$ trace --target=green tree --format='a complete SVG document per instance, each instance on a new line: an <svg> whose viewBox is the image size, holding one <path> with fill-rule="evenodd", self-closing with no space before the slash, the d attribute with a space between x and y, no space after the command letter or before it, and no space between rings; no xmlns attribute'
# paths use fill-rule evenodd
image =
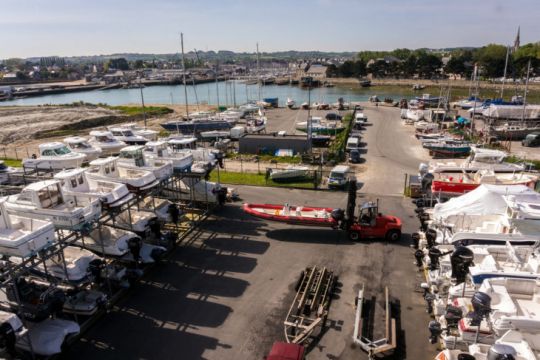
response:
<svg viewBox="0 0 540 360"><path fill-rule="evenodd" d="M140 69L144 68L144 64L143 60L142 60L139 59L134 62L133 67L136 69Z"/></svg>
<svg viewBox="0 0 540 360"><path fill-rule="evenodd" d="M517 74L525 74L529 59L531 61L531 68L533 69L533 73L538 73L537 69L540 67L540 42L536 43L530 43L525 45L521 47L514 53L512 57L515 70Z"/></svg>
<svg viewBox="0 0 540 360"><path fill-rule="evenodd" d="M108 71L109 69L124 70L129 70L129 65L126 59L124 58L116 58L114 59L110 59L105 65L105 70Z"/></svg>
<svg viewBox="0 0 540 360"><path fill-rule="evenodd" d="M482 68L483 72L486 77L491 78L503 76L506 57L507 48L505 46L494 44L490 44L484 47L483 47L476 52L474 58Z"/></svg>
<svg viewBox="0 0 540 360"><path fill-rule="evenodd" d="M438 72L442 65L441 59L436 55L425 52L420 52L418 57L417 64L417 70L420 77L427 78L431 78L435 77L440 73Z"/></svg>

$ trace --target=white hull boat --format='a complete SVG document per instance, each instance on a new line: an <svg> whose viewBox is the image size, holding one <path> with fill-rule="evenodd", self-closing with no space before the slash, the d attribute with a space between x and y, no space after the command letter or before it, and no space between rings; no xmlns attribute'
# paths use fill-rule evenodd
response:
<svg viewBox="0 0 540 360"><path fill-rule="evenodd" d="M90 133L91 139L90 137L89 144L101 148L103 156L111 155L115 155L119 153L122 148L126 146L125 142L115 139L110 131L91 131Z"/></svg>
<svg viewBox="0 0 540 360"><path fill-rule="evenodd" d="M7 212L4 205L6 198L0 198L0 254L8 256L27 257L34 255L39 251L51 245L55 240L55 232L54 225L49 221L18 216Z"/></svg>
<svg viewBox="0 0 540 360"><path fill-rule="evenodd" d="M53 170L66 169L80 167L85 162L87 158L85 154L72 152L65 144L58 142L54 142L50 143L39 144L39 149L40 155L35 158L24 159L22 163L24 168L34 169Z"/></svg>
<svg viewBox="0 0 540 360"><path fill-rule="evenodd" d="M148 142L145 146L143 151L145 156L148 158L158 159L166 161L171 161L173 166L174 172L182 172L189 171L193 163L193 155L190 150L178 151L174 152L169 149L167 142L163 141L157 141L155 142Z"/></svg>
<svg viewBox="0 0 540 360"><path fill-rule="evenodd" d="M230 131L211 130L213 131L204 131L200 133L201 138L206 139L214 139L229 138L230 136Z"/></svg>
<svg viewBox="0 0 540 360"><path fill-rule="evenodd" d="M62 347L67 337L79 334L80 330L80 326L75 322L62 319L57 318L53 319L47 319L37 323L28 323L28 334L19 338L16 344L17 348L28 352L32 352L37 355L49 357L62 352Z"/></svg>
<svg viewBox="0 0 540 360"><path fill-rule="evenodd" d="M135 168L122 167L117 164L118 158L110 157L103 159L98 159L91 162L90 166L86 172L87 178L97 180L97 181L102 180L111 181L125 184L131 192L142 192L150 189L159 184L159 182L152 171Z"/></svg>
<svg viewBox="0 0 540 360"><path fill-rule="evenodd" d="M47 180L34 183L27 186L17 195L10 195L5 202L5 207L8 212L23 217L27 217L51 221L56 228L73 230L78 231L89 227L91 223L97 220L101 214L101 205L98 199L89 200L88 198L64 194L59 180Z"/></svg>
<svg viewBox="0 0 540 360"><path fill-rule="evenodd" d="M118 165L120 168L124 167L129 169L144 170L151 171L158 180L161 181L168 179L173 173L173 165L172 161L156 158L147 158L143 151L145 146L137 145L133 145L124 148L121 150L118 161Z"/></svg>
<svg viewBox="0 0 540 360"><path fill-rule="evenodd" d="M277 182L282 181L290 181L307 178L310 174L310 170L309 167L303 166L290 166L285 169L269 169L269 178L272 180Z"/></svg>
<svg viewBox="0 0 540 360"><path fill-rule="evenodd" d="M101 155L102 151L99 147L93 146L83 137L74 136L76 137L66 137L63 141L72 152L76 153L80 153L86 155L86 160L91 161L97 158Z"/></svg>
<svg viewBox="0 0 540 360"><path fill-rule="evenodd" d="M129 209L122 212L115 217L115 226L122 229L135 232L139 234L144 234L150 230L150 224L157 220L157 216L153 212L141 210L134 210Z"/></svg>
<svg viewBox="0 0 540 360"><path fill-rule="evenodd" d="M69 170L65 170L56 174L53 178L60 180L62 185L63 190L66 194L71 195L84 197L85 196L91 199L99 199L103 207L110 208L118 207L126 203L133 198L133 194L131 194L125 184L118 183L113 181L91 179L86 176L86 169L80 168Z"/></svg>
<svg viewBox="0 0 540 360"><path fill-rule="evenodd" d="M110 127L109 130L114 138L119 141L123 142L129 145L144 145L148 141L145 137L138 135L134 134L133 130L129 128L125 127Z"/></svg>
<svg viewBox="0 0 540 360"><path fill-rule="evenodd" d="M408 109L406 115L407 119L412 121L415 122L419 121L424 119L424 111L419 109Z"/></svg>
<svg viewBox="0 0 540 360"><path fill-rule="evenodd" d="M287 107L291 109L294 108L295 104L296 104L295 101L289 98L288 97L286 104Z"/></svg>
<svg viewBox="0 0 540 360"><path fill-rule="evenodd" d="M126 123L128 124L124 124L120 127L130 129L136 136L140 136L144 137L147 141L157 141L158 137L158 131L140 127L135 123Z"/></svg>

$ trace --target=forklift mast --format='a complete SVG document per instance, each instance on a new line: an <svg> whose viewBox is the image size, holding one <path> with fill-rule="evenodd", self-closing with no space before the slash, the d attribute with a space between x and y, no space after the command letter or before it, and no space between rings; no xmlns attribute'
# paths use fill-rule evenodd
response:
<svg viewBox="0 0 540 360"><path fill-rule="evenodd" d="M351 180L349 183L348 194L348 198L347 202L345 222L346 224L346 229L348 229L353 225L355 216L356 198L357 187L357 183L356 180Z"/></svg>

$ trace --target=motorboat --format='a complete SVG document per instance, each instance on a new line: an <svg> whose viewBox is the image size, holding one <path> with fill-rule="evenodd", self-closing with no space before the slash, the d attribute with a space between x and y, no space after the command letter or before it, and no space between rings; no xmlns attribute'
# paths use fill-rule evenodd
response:
<svg viewBox="0 0 540 360"><path fill-rule="evenodd" d="M304 110L308 110L310 107L309 103L308 102L304 102L301 104L301 108Z"/></svg>
<svg viewBox="0 0 540 360"><path fill-rule="evenodd" d="M159 184L159 180L157 179L152 171L136 168L119 166L118 162L118 158L112 157L98 159L90 162L90 166L86 171L86 175L88 179L92 179L98 181L103 180L121 183L126 185L131 192L141 192L152 188Z"/></svg>
<svg viewBox="0 0 540 360"><path fill-rule="evenodd" d="M276 169L268 168L268 177L272 180L276 182L281 182L301 180L311 176L309 167L305 166L297 166L291 165L284 169Z"/></svg>
<svg viewBox="0 0 540 360"><path fill-rule="evenodd" d="M297 122L296 129L303 132L308 132L308 125L312 133L316 133L322 135L335 135L342 132L345 128L338 122L323 122L320 117L312 117L309 121L301 122Z"/></svg>
<svg viewBox="0 0 540 360"><path fill-rule="evenodd" d="M108 129L116 140L121 141L129 145L143 145L149 140L144 137L135 134L132 129L125 127L110 127Z"/></svg>
<svg viewBox="0 0 540 360"><path fill-rule="evenodd" d="M410 120L414 122L419 121L424 119L424 110L418 109L414 109L410 108L406 110L406 119Z"/></svg>
<svg viewBox="0 0 540 360"><path fill-rule="evenodd" d="M48 143L39 144L39 157L25 159L21 162L24 168L54 170L79 167L85 162L87 158L85 154L72 152L66 145L60 142L52 142Z"/></svg>
<svg viewBox="0 0 540 360"><path fill-rule="evenodd" d="M214 139L213 140L228 138L230 137L230 130L211 130L213 131L208 131L200 132L199 136L207 141Z"/></svg>
<svg viewBox="0 0 540 360"><path fill-rule="evenodd" d="M256 118L248 119L246 122L246 131L251 134L254 133L258 133L265 130L266 129L267 119L266 117L259 117L261 118Z"/></svg>
<svg viewBox="0 0 540 360"><path fill-rule="evenodd" d="M75 136L73 137L66 137L63 141L72 152L79 153L86 155L86 160L91 161L97 158L101 155L102 151L99 147L91 145L84 137Z"/></svg>
<svg viewBox="0 0 540 360"><path fill-rule="evenodd" d="M460 109L467 110L473 108L479 108L483 107L484 103L484 101L475 96L472 96L466 99L463 99L459 101L455 104L456 106L462 108Z"/></svg>
<svg viewBox="0 0 540 360"><path fill-rule="evenodd" d="M294 108L295 104L296 104L294 100L290 98L287 98L286 105L289 109L290 109Z"/></svg>
<svg viewBox="0 0 540 360"><path fill-rule="evenodd" d="M422 96L417 96L415 99L419 102L421 102L425 104L436 104L440 101L444 99L434 96L429 95L431 94L422 94Z"/></svg>
<svg viewBox="0 0 540 360"><path fill-rule="evenodd" d="M435 358L437 360L459 360L472 359L479 360L502 359L527 360L536 360L540 358L540 348L534 334L528 334L518 330L509 330L495 341L494 345L475 343L468 346L468 351L446 349L439 353Z"/></svg>
<svg viewBox="0 0 540 360"><path fill-rule="evenodd" d="M85 196L91 199L99 199L103 207L108 208L115 208L121 206L131 200L134 196L129 191L126 185L121 183L102 179L98 180L94 178L89 178L86 173L86 169L82 168L77 168L69 170L65 170L55 174L54 178L60 181L64 194L84 197Z"/></svg>
<svg viewBox="0 0 540 360"><path fill-rule="evenodd" d="M2 185L11 182L12 178L12 176L19 174L23 171L22 170L18 168L7 166L4 161L5 160L0 160L0 185Z"/></svg>
<svg viewBox="0 0 540 360"><path fill-rule="evenodd" d="M523 185L528 187L534 189L539 176L522 173L496 173L491 170L483 169L473 174L469 173L458 173L454 174L448 173L442 173L436 174L431 183L431 190L433 194L448 196L457 196L472 191L482 184L501 185Z"/></svg>
<svg viewBox="0 0 540 360"><path fill-rule="evenodd" d="M188 118L191 119L206 119L212 117L216 113L212 111L195 111L197 112L193 112L189 113Z"/></svg>
<svg viewBox="0 0 540 360"><path fill-rule="evenodd" d="M429 133L434 132L439 130L439 124L431 122L423 121L419 121L414 124L414 126L416 131L418 132L425 133Z"/></svg>
<svg viewBox="0 0 540 360"><path fill-rule="evenodd" d="M152 197L150 198L143 199L139 205L139 209L142 211L148 211L154 213L160 221L165 222L171 222L171 217L170 213L169 208L173 203L166 199Z"/></svg>
<svg viewBox="0 0 540 360"><path fill-rule="evenodd" d="M244 112L245 115L251 113L255 113L259 111L260 109L260 107L255 104L249 103L247 104L246 104L239 106L239 110Z"/></svg>
<svg viewBox="0 0 540 360"><path fill-rule="evenodd" d="M421 84L413 84L412 89L413 90L421 90L425 89L425 85Z"/></svg>
<svg viewBox="0 0 540 360"><path fill-rule="evenodd" d="M185 149L187 150L172 151L170 150L167 141L154 141L146 143L143 151L145 158L151 158L160 159L166 161L171 161L173 168L174 172L182 172L189 171L193 163L193 155L191 150Z"/></svg>
<svg viewBox="0 0 540 360"><path fill-rule="evenodd" d="M39 274L48 274L62 281L77 284L88 280L88 276L90 275L89 268L91 262L100 258L89 250L74 246L68 246L63 249L62 253L58 253L46 259L45 264L41 263L33 270Z"/></svg>
<svg viewBox="0 0 540 360"><path fill-rule="evenodd" d="M18 216L51 221L56 228L72 230L83 230L88 228L92 222L96 221L101 214L101 203L99 199L90 199L86 196L82 196L70 194L66 194L62 188L60 180L53 179L33 183L24 187L20 194L7 196L4 205L6 210L10 213Z"/></svg>
<svg viewBox="0 0 540 360"><path fill-rule="evenodd" d="M525 170L524 164L516 164L504 162L504 161L508 156L508 154L502 151L475 147L471 147L470 157L460 162L452 161L444 161L430 162L426 171L431 174L435 173L448 172L452 173L467 172L476 172L483 169L489 169L496 173L508 173L521 172Z"/></svg>
<svg viewBox="0 0 540 360"><path fill-rule="evenodd" d="M211 168L216 165L218 158L220 155L220 151L216 149L199 147L196 144L196 138L190 137L182 137L178 138L172 137L167 140L167 141L171 150L172 150L171 154L176 154L177 152L184 153L188 150L192 154L193 158L193 162L203 162L207 164Z"/></svg>
<svg viewBox="0 0 540 360"><path fill-rule="evenodd" d="M115 226L122 229L134 232L142 236L146 236L150 229L151 225L157 221L157 216L153 211L145 210L128 209L120 213L115 216Z"/></svg>
<svg viewBox="0 0 540 360"><path fill-rule="evenodd" d="M494 278L484 280L478 290L468 297L458 297L451 300L452 311L456 316L451 319L458 326L455 330L441 337L446 348L453 349L468 350L468 346L474 343L487 344L492 344L510 330L517 330L524 334L529 334L537 338L540 334L540 281L533 279L516 279ZM442 326L448 326L448 318L444 315L438 318Z"/></svg>
<svg viewBox="0 0 540 360"><path fill-rule="evenodd" d="M8 256L28 257L34 255L39 251L51 245L55 240L55 231L54 226L49 220L34 219L30 217L19 216L8 212L5 207L6 198L0 198L0 254Z"/></svg>
<svg viewBox="0 0 540 360"><path fill-rule="evenodd" d="M333 215L333 208L312 207L302 206L291 206L288 204L283 205L263 204L256 204L244 203L243 208L244 212L252 216L268 220L283 222L296 225L317 226L324 226L337 227L339 222Z"/></svg>
<svg viewBox="0 0 540 360"><path fill-rule="evenodd" d="M444 142L440 141L436 142L423 144L424 148L428 149L433 156L450 157L460 157L469 155L471 148L470 144L463 142L454 142L450 143L446 141Z"/></svg>
<svg viewBox="0 0 540 360"><path fill-rule="evenodd" d="M94 146L99 147L102 151L102 155L114 155L119 153L120 149L126 146L126 143L115 138L110 131L95 130L90 132L89 135L92 137L89 139L89 143Z"/></svg>
<svg viewBox="0 0 540 360"><path fill-rule="evenodd" d="M179 200L212 203L219 203L219 192L224 189L219 183L193 178L185 178L180 180L178 189L170 190L164 190L164 194L172 198ZM227 187L226 197L230 199L238 198L238 195L235 189Z"/></svg>
<svg viewBox="0 0 540 360"><path fill-rule="evenodd" d="M48 357L61 353L65 342L70 337L75 336L80 333L80 327L76 322L59 318L49 318L37 323L27 322L28 332L26 336L22 336L17 339L16 346L17 349L38 355Z"/></svg>
<svg viewBox="0 0 540 360"><path fill-rule="evenodd" d="M176 132L187 135L193 135L202 132L216 130L229 130L233 125L229 122L225 120L219 119L200 119L199 118L195 119L186 121L182 120L174 120L170 121L160 124L166 131Z"/></svg>
<svg viewBox="0 0 540 360"><path fill-rule="evenodd" d="M148 140L149 141L156 141L158 138L158 131L138 126L136 123L129 123L125 124L122 124L121 127L124 128L130 129L136 136L141 136Z"/></svg>
<svg viewBox="0 0 540 360"><path fill-rule="evenodd" d="M540 121L538 122L529 124L525 123L514 124L506 123L500 126L496 126L491 128L491 133L499 139L508 140L520 140L524 139L527 135L531 133L540 131Z"/></svg>
<svg viewBox="0 0 540 360"><path fill-rule="evenodd" d="M154 263L167 250L160 246L148 244L142 241L138 235L130 231L125 230L108 226L102 226L93 230L88 236L83 239L78 239L76 243L80 246L93 252L105 256L118 257L125 261L140 261L145 264Z"/></svg>
<svg viewBox="0 0 540 360"><path fill-rule="evenodd" d="M173 165L172 161L157 157L147 157L144 151L145 147L142 145L132 145L121 149L117 163L118 167L123 168L151 171L158 180L161 181L168 179L173 173Z"/></svg>

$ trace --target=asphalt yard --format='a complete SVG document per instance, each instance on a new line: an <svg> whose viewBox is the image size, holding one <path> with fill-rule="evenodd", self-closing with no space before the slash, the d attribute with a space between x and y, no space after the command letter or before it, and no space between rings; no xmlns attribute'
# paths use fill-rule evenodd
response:
<svg viewBox="0 0 540 360"><path fill-rule="evenodd" d="M392 359L433 359L437 350L428 343L427 325L429 321L419 287L422 275L415 270L409 236L418 226L411 201L401 196L404 173L414 172L425 154L399 119L399 114L395 109L369 108L365 110L373 124L364 133L365 150L364 155L366 171L359 173L361 185L357 202L380 199L380 212L400 217L404 223L402 240L394 243L378 240L349 241L344 231L321 228L309 228L265 221L243 214L240 203L228 204L208 219L201 228L190 235L171 257L161 264L119 304L84 335L67 353L69 358L86 359L262 359L275 341L284 341L283 321L295 294L294 289L301 271L309 266L326 267L338 276L338 285L332 299L326 326L309 348L307 359L367 359L367 355L352 342L355 310L355 297L362 284L376 309L382 310L385 286L389 288L392 308L397 319L398 348ZM237 188L244 202L345 207L347 192L316 191L252 187L246 186ZM374 334L381 334L383 324L381 316L374 319Z"/></svg>

